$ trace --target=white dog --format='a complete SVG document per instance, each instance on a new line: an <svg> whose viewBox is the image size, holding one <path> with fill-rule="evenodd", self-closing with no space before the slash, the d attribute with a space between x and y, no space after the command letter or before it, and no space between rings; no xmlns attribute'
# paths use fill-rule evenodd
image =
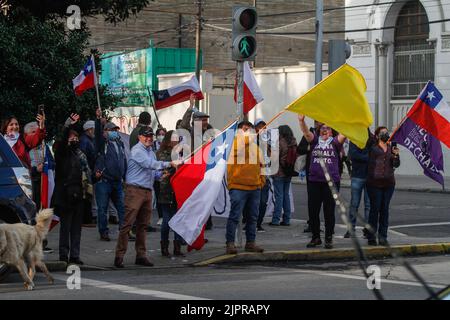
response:
<svg viewBox="0 0 450 320"><path fill-rule="evenodd" d="M53 279L49 273L45 264L42 260L43 256L42 243L48 232L53 215L53 209L45 209L40 211L36 218L36 226L31 226L23 223L11 224L0 224L0 262L16 266L24 281L24 285L27 290L32 290L34 287L33 279L35 274L35 266L38 266L45 274L49 282L53 284Z"/></svg>

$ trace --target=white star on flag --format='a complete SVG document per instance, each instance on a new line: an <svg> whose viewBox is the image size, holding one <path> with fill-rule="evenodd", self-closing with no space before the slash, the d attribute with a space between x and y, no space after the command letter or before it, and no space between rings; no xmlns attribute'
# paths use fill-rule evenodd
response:
<svg viewBox="0 0 450 320"><path fill-rule="evenodd" d="M432 92L428 92L427 99L431 100L429 101L431 102L434 97L435 99L434 92L435 91L430 91Z"/></svg>
<svg viewBox="0 0 450 320"><path fill-rule="evenodd" d="M228 147L228 144L224 143L226 144L221 145L217 147L218 152L217 155L224 154Z"/></svg>

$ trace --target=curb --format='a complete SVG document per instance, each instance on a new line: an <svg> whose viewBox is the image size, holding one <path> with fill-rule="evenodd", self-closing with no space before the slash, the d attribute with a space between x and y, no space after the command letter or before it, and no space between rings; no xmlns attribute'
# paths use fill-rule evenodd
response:
<svg viewBox="0 0 450 320"><path fill-rule="evenodd" d="M300 261L347 260L353 260L357 258L356 251L352 248L345 248L343 249L338 249L324 250L326 249L310 250L282 251L271 251L263 253L239 253L235 255L223 255L215 257L192 264L198 267L216 264L246 263L263 262L277 262ZM434 254L450 254L450 243L436 243L434 244L400 245L392 246L392 250L402 256L416 256ZM390 250L385 247L362 247L367 258L379 258L392 257Z"/></svg>
<svg viewBox="0 0 450 320"><path fill-rule="evenodd" d="M450 194L450 190L431 189L429 188L419 188L403 187L396 185L394 189L398 191L415 192L425 193L446 194ZM293 184L302 185L306 185L306 182L303 181L293 180L292 181ZM350 184L346 182L342 183L342 180L341 183L340 187L343 188L351 188Z"/></svg>

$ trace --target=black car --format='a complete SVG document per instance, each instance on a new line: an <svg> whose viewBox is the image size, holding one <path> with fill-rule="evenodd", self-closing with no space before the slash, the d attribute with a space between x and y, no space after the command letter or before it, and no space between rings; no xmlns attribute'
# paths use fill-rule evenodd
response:
<svg viewBox="0 0 450 320"><path fill-rule="evenodd" d="M0 134L0 223L18 223L35 224L36 206L31 199L31 194L32 190L29 172L22 164L14 152L4 139ZM0 279L9 271L8 267L0 263Z"/></svg>

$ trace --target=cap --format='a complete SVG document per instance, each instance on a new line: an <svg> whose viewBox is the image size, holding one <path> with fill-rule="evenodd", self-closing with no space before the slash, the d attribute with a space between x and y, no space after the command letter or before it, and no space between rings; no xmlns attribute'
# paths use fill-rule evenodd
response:
<svg viewBox="0 0 450 320"><path fill-rule="evenodd" d="M89 120L85 122L83 126L83 130L85 131L89 129L95 128L95 122L91 120Z"/></svg>
<svg viewBox="0 0 450 320"><path fill-rule="evenodd" d="M154 135L153 131L151 127L143 126L141 127L140 127L138 135L145 136L145 137L149 137L154 136Z"/></svg>
<svg viewBox="0 0 450 320"><path fill-rule="evenodd" d="M200 111L195 111L193 115L194 120L195 119L200 118L209 118L210 116L205 113L204 113Z"/></svg>
<svg viewBox="0 0 450 320"><path fill-rule="evenodd" d="M108 130L119 129L121 128L115 124L111 122L109 122L104 126L104 130Z"/></svg>
<svg viewBox="0 0 450 320"><path fill-rule="evenodd" d="M266 125L266 122L262 119L260 118L256 120L254 126L255 124L255 127L262 123L262 124Z"/></svg>

